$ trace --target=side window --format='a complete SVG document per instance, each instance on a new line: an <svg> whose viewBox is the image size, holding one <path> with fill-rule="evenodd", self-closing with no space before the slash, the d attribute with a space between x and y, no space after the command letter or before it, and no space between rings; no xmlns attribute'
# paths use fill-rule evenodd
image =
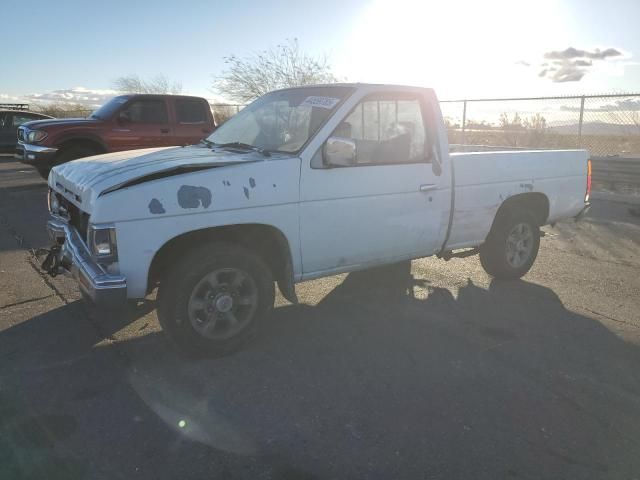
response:
<svg viewBox="0 0 640 480"><path fill-rule="evenodd" d="M168 121L167 111L165 101L161 99L141 99L130 102L120 113L120 115L126 117L130 123L135 123L160 124L167 123Z"/></svg>
<svg viewBox="0 0 640 480"><path fill-rule="evenodd" d="M26 114L22 114L16 113L14 114L13 115L13 119L12 123L14 127L17 127L27 122L34 120L33 116Z"/></svg>
<svg viewBox="0 0 640 480"><path fill-rule="evenodd" d="M421 102L418 98L404 97L399 96L394 98L387 95L383 97L369 97L360 102L335 130L333 135L350 138L356 142L357 155L356 164L384 164L425 162L427 157L426 133L422 112Z"/></svg>
<svg viewBox="0 0 640 480"><path fill-rule="evenodd" d="M201 101L190 99L176 99L175 103L177 119L178 123L205 123L207 119L206 105Z"/></svg>

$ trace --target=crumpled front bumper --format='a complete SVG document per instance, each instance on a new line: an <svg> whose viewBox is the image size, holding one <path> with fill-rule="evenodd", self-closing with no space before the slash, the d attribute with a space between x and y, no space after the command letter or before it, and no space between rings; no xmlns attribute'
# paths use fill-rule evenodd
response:
<svg viewBox="0 0 640 480"><path fill-rule="evenodd" d="M50 237L57 244L62 245L59 253L58 263L65 273L70 273L78 282L81 292L99 306L117 306L125 303L127 298L126 277L109 273L93 259L86 245L75 228L67 223L64 219L53 217L47 222L47 229Z"/></svg>

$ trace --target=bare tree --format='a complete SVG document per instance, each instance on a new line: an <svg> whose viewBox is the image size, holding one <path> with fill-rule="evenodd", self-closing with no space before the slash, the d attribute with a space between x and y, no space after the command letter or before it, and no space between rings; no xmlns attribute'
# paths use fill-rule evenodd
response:
<svg viewBox="0 0 640 480"><path fill-rule="evenodd" d="M503 112L500 116L499 121L499 125L503 132L503 138L508 146L517 147L519 142L518 141L522 131L524 130L523 120L517 112L513 115L512 119L510 119L507 113Z"/></svg>
<svg viewBox="0 0 640 480"><path fill-rule="evenodd" d="M332 83L338 81L332 72L326 56L315 57L301 51L297 38L271 48L244 58L240 58L234 55L223 58L228 68L220 76L215 78L213 89L225 98L242 103L247 103L264 94L275 89L295 86L324 83Z"/></svg>
<svg viewBox="0 0 640 480"><path fill-rule="evenodd" d="M161 74L147 80L143 80L136 74L118 77L113 83L113 88L122 93L136 93L159 94L178 94L182 92L182 87L181 83L174 81L170 81L165 75Z"/></svg>
<svg viewBox="0 0 640 480"><path fill-rule="evenodd" d="M50 103L32 103L31 108L32 110L57 118L85 117L94 109L89 106L78 103L56 102Z"/></svg>
<svg viewBox="0 0 640 480"><path fill-rule="evenodd" d="M527 131L527 147L538 148L545 146L547 133L548 131L546 118L539 113L531 116L523 122L524 127Z"/></svg>
<svg viewBox="0 0 640 480"><path fill-rule="evenodd" d="M538 113L527 118L521 116L516 111L511 119L507 113L501 113L499 121L499 125L503 133L503 138L507 145L515 147L522 147L539 148L545 144L548 129L547 126L547 121L545 117Z"/></svg>
<svg viewBox="0 0 640 480"><path fill-rule="evenodd" d="M239 105L234 105L224 104L218 103L220 104L212 104L212 109L216 123L218 126L225 122L239 111L240 107Z"/></svg>

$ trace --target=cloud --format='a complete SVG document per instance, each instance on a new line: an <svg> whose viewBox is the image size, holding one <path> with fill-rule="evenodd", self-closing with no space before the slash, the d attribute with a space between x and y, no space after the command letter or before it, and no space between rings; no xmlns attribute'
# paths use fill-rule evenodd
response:
<svg viewBox="0 0 640 480"><path fill-rule="evenodd" d="M14 102L36 104L49 104L53 103L60 104L80 104L84 106L88 109L96 108L102 105L109 99L117 94L115 90L101 89L91 89L83 87L75 87L68 89L61 89L38 93L32 93L17 95L12 95L0 93L0 99L5 102Z"/></svg>
<svg viewBox="0 0 640 480"><path fill-rule="evenodd" d="M534 62L529 62L522 60L516 63L525 66L531 66L538 69L538 77L545 78L555 83L574 82L580 81L583 77L599 66L607 62L615 62L620 65L619 61L625 56L619 49L613 48L586 50L570 47L563 50L557 50L549 51L543 54L543 59L540 63Z"/></svg>
<svg viewBox="0 0 640 480"><path fill-rule="evenodd" d="M75 88L53 90L39 93L17 94L9 94L0 92L0 103L29 103L31 108L37 109L37 105L46 105L55 104L63 106L66 104L72 106L82 105L86 110L93 110L106 103L109 99L121 93L114 90L106 89L92 89L84 87L73 87ZM227 102L220 97L208 98L205 99L212 105L225 103L236 105L232 102Z"/></svg>
<svg viewBox="0 0 640 480"><path fill-rule="evenodd" d="M635 112L640 111L640 100L633 97L611 100L602 100L601 103L595 105L587 103L584 110L590 112L621 112L619 111ZM562 105L559 110L566 111L580 111L580 107L576 105ZM593 103L599 101L596 99L589 102Z"/></svg>
<svg viewBox="0 0 640 480"><path fill-rule="evenodd" d="M0 93L0 102L5 103L23 103L23 99L18 96Z"/></svg>
<svg viewBox="0 0 640 480"><path fill-rule="evenodd" d="M561 61L557 61L542 64L543 69L539 72L538 77L547 78L557 83L577 81L581 80L588 71L588 67L592 66L592 62L589 60L578 60L572 61L565 60Z"/></svg>
<svg viewBox="0 0 640 480"><path fill-rule="evenodd" d="M83 87L76 87L69 89L65 89L55 90L43 93L24 94L24 98L30 101L42 103L58 103L81 104L86 106L95 108L103 104L110 98L118 93L113 90L104 90L90 89Z"/></svg>
<svg viewBox="0 0 640 480"><path fill-rule="evenodd" d="M557 69L548 69L545 74L541 74L546 71L541 72L540 76L545 77L552 80L553 82L558 83L571 82L580 81L584 76L587 73L585 69L578 68L574 65L568 64L570 65L564 65Z"/></svg>
<svg viewBox="0 0 640 480"><path fill-rule="evenodd" d="M596 49L593 51L582 50L570 47L562 51L552 51L544 54L544 59L563 60L568 60L578 58L586 58L590 59L603 60L609 57L613 57L622 56L622 52L614 48L608 48L604 50Z"/></svg>

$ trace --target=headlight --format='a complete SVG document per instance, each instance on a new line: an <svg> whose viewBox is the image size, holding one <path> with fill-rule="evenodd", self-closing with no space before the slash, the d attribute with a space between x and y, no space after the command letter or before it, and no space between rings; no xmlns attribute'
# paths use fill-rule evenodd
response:
<svg viewBox="0 0 640 480"><path fill-rule="evenodd" d="M58 195L53 189L49 189L47 198L49 211L52 214L60 216L68 219L68 211L64 204L60 200Z"/></svg>
<svg viewBox="0 0 640 480"><path fill-rule="evenodd" d="M54 214L58 214L60 208L60 204L56 194L52 189L49 189L48 194L48 206L49 212Z"/></svg>
<svg viewBox="0 0 640 480"><path fill-rule="evenodd" d="M102 263L112 263L117 261L117 250L116 231L114 226L110 225L90 225L88 227L88 233L87 237L88 245L93 255Z"/></svg>
<svg viewBox="0 0 640 480"><path fill-rule="evenodd" d="M37 130L32 130L34 131L29 131L25 139L29 142L38 142L42 140L47 137L47 133L43 131Z"/></svg>

